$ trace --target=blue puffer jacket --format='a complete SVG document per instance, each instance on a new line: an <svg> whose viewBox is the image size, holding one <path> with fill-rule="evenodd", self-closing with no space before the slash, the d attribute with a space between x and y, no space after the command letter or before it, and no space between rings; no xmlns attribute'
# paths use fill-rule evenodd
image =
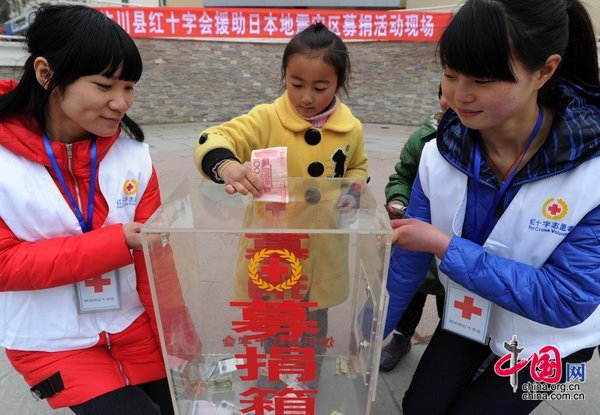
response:
<svg viewBox="0 0 600 415"><path fill-rule="evenodd" d="M560 328L573 326L585 320L600 305L600 206L590 211L566 237L540 269L485 252L483 248L470 240L474 228L481 226L500 185L488 164L482 164L479 186L479 200L475 202L473 194L473 139L475 132L467 131L453 111L449 109L438 127L437 146L442 156L453 166L469 176L467 207L462 237L453 238L440 265L440 270L460 285L508 310L539 323ZM516 176L500 204L496 221L512 200L520 188L527 183L565 172L600 154L600 88L586 86L585 88L564 79L557 88L555 106L556 111L551 131L542 147ZM387 286L390 298L384 336L390 333L421 284L431 260L431 254L394 249L390 263ZM407 215L431 223L429 203L416 176ZM587 192L596 192L600 189L579 189L583 198ZM528 290L517 289L516 280L519 287L527 286Z"/></svg>

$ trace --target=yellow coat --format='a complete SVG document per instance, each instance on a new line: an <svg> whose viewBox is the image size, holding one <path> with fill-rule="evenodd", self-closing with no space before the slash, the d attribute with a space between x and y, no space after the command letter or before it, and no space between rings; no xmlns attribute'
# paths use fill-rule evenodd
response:
<svg viewBox="0 0 600 415"><path fill-rule="evenodd" d="M288 148L288 176L293 177L314 177L309 172L309 166L314 163L320 163L324 166L322 177L348 177L367 178L367 157L364 151L363 129L359 120L354 117L348 107L340 102L323 127L316 128L296 114L286 92L273 103L258 105L249 112L220 125L209 128L201 134L207 134L207 139L201 144L197 144L193 157L202 174L201 161L209 151L219 148L229 149L242 163L250 160L252 150L283 146ZM336 175L334 156L339 150L344 153L345 159L343 176ZM310 129L317 129L321 135L321 141L315 145L308 144L305 139L305 133Z"/></svg>
<svg viewBox="0 0 600 415"><path fill-rule="evenodd" d="M219 148L229 149L243 163L250 160L252 150L273 147L284 146L288 148L288 177L311 177L309 165L321 162L323 174L315 177L336 177L336 163L333 159L335 154L342 150L345 157L343 177L367 178L367 157L364 151L364 145L362 125L351 113L347 106L339 102L337 107L322 128L316 128L296 114L285 92L275 103L258 105L249 112L223 124L209 128L201 133L207 135L206 141L196 146L194 158L200 172L202 159L209 151ZM317 309L325 308L342 303L347 297L349 292L348 259L348 239L346 234L329 234L311 233L309 238L302 239L301 248L309 253L308 258L299 260L302 267L302 275L309 277L302 283L306 286L307 300L318 303ZM291 201L286 207L286 213L271 218L265 203L257 202L250 203L243 222L250 228L327 229L337 229L340 218L335 214L338 197L349 189L335 183L319 184L321 199L316 205L304 201L305 188L301 181L289 188ZM239 301L251 298L262 299L266 301L291 299L292 289L280 294L258 290L248 276L252 258L248 258L255 242L250 238L242 237L240 242L236 275L234 286L234 299ZM310 129L320 130L321 140L317 145L310 145L305 139L305 133ZM267 278L259 271L267 261L263 259L254 278ZM315 182L309 180L306 185L314 188ZM282 258L279 263L285 266L286 260ZM299 258L299 252L292 252ZM280 249L277 245L270 249ZM276 239L279 234L272 234Z"/></svg>

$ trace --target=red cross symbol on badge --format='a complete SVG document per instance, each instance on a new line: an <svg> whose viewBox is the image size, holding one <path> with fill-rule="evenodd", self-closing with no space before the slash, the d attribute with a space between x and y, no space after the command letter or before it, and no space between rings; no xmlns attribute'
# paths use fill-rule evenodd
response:
<svg viewBox="0 0 600 415"><path fill-rule="evenodd" d="M129 182L126 187L127 191L130 192L134 189L134 185L130 182Z"/></svg>
<svg viewBox="0 0 600 415"><path fill-rule="evenodd" d="M456 300L454 303L454 307L462 311L461 317L470 320L473 314L480 316L482 315L482 308L476 307L474 305L474 297L465 296L463 302Z"/></svg>
<svg viewBox="0 0 600 415"><path fill-rule="evenodd" d="M546 209L551 213L552 216L556 216L558 214L562 211L562 208L557 204L555 203L551 205Z"/></svg>
<svg viewBox="0 0 600 415"><path fill-rule="evenodd" d="M92 278L85 280L85 286L88 287L94 287L94 292L96 293L103 292L104 285L105 286L111 285L111 280L102 278L102 276L97 276Z"/></svg>

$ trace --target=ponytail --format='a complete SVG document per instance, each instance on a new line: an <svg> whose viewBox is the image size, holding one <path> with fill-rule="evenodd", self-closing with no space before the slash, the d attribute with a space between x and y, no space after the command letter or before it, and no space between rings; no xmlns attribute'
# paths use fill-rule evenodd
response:
<svg viewBox="0 0 600 415"><path fill-rule="evenodd" d="M30 56L24 66L20 80L12 90L4 94L0 95L0 120L4 119L10 115L26 113L34 116L41 130L43 131L45 124L44 106L48 98L49 94L37 81L33 65L34 57Z"/></svg>
<svg viewBox="0 0 600 415"><path fill-rule="evenodd" d="M561 64L559 68L559 74L568 77L575 78L587 84L595 86L600 86L600 80L598 66L598 59L597 48L593 26L589 15L583 4L578 0L566 0L566 9L569 20L569 39L567 47L563 54Z"/></svg>

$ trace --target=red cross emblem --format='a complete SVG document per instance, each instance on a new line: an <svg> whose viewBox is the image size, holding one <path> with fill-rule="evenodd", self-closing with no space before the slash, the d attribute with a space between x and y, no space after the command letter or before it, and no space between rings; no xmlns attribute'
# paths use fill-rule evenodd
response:
<svg viewBox="0 0 600 415"><path fill-rule="evenodd" d="M126 179L123 185L123 190L126 195L132 195L136 193L138 189L138 184L136 180L132 179Z"/></svg>
<svg viewBox="0 0 600 415"><path fill-rule="evenodd" d="M85 286L88 287L94 287L94 292L96 293L103 292L104 285L105 286L111 285L111 280L102 278L102 276L98 276L85 280Z"/></svg>
<svg viewBox="0 0 600 415"><path fill-rule="evenodd" d="M553 220L559 220L563 218L567 215L568 211L568 206L565 200L558 198L559 199L550 198L545 201L542 210L543 215L548 219Z"/></svg>
<svg viewBox="0 0 600 415"><path fill-rule="evenodd" d="M556 203L554 203L547 208L551 215L555 216L561 212L562 210L562 208Z"/></svg>
<svg viewBox="0 0 600 415"><path fill-rule="evenodd" d="M272 217L273 216L279 216L281 212L285 212L286 210L287 204L285 203L278 203L274 202L272 203L267 203L265 207L265 210L271 212Z"/></svg>
<svg viewBox="0 0 600 415"><path fill-rule="evenodd" d="M271 277L270 281L274 281L278 282L282 281L283 277L287 276L289 273L289 269L287 265L281 267L281 262L279 257L270 256L268 261L269 261L268 265L263 265L261 268L261 273L267 275Z"/></svg>
<svg viewBox="0 0 600 415"><path fill-rule="evenodd" d="M473 314L480 316L482 315L482 308L474 306L474 297L465 296L463 302L456 300L454 303L454 307L461 310L461 317L466 319L471 320Z"/></svg>

